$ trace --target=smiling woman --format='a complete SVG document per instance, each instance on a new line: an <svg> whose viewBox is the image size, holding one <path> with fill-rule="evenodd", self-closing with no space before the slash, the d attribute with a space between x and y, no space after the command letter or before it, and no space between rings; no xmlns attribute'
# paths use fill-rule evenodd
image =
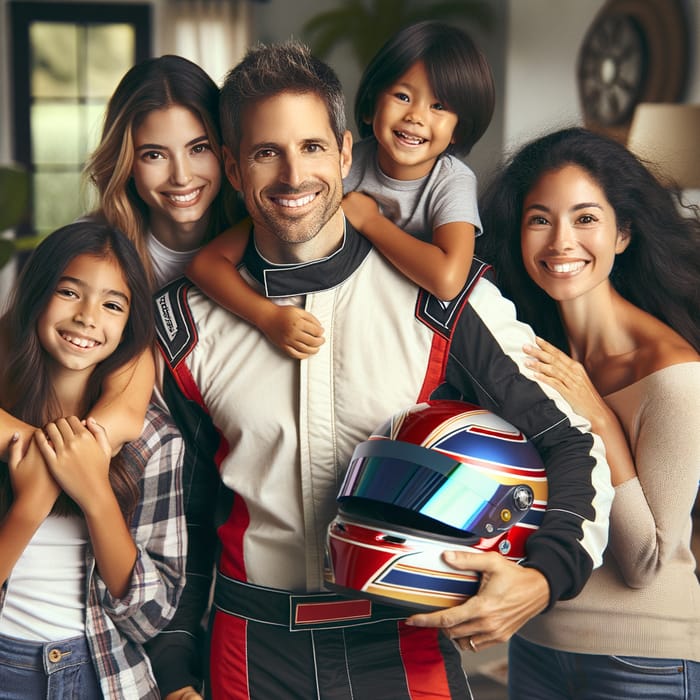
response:
<svg viewBox="0 0 700 700"><path fill-rule="evenodd" d="M172 106L150 112L133 133L135 157L132 173L136 191L148 209L151 234L161 243L174 251L193 251L207 235L208 212L221 187L221 164L211 145L203 123L186 107Z"/></svg>
<svg viewBox="0 0 700 700"><path fill-rule="evenodd" d="M243 213L237 206L233 190L221 175L221 141L218 115L219 89L209 76L195 64L179 56L167 55L140 62L125 74L108 103L101 141L86 164L85 177L96 187L99 197L98 209L92 214L126 233L137 247L154 287L158 287L180 275L189 261L202 244L219 233Z"/></svg>
<svg viewBox="0 0 700 700"><path fill-rule="evenodd" d="M585 297L589 303L596 303L592 296L604 294L608 285L607 281L614 264L615 256L623 252L631 241L629 231L618 227L614 211L601 188L585 169L575 165L567 165L558 170L544 173L525 197L523 209L521 245L524 266L531 279L553 299L561 304Z"/></svg>
<svg viewBox="0 0 700 700"><path fill-rule="evenodd" d="M539 380L557 389L603 439L615 489L609 543L602 565L575 599L558 603L554 609L528 623L510 643L510 698L568 698L567 687L579 687L583 675L590 696L694 698L700 687L700 590L690 547L691 513L700 477L697 394L700 390L700 303L696 274L700 266L700 221L697 210L681 207L677 192L665 189L627 149L609 138L581 129L570 129L551 134L524 146L495 178L482 199L482 220L489 233L478 251L495 264L502 290L515 301L520 316L538 332L537 344L524 348L530 357L527 365ZM527 692L515 680L528 677Z"/></svg>

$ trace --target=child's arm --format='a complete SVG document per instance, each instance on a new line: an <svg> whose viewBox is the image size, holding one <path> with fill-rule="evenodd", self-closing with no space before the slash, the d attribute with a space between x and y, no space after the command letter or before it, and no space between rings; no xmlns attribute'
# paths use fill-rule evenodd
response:
<svg viewBox="0 0 700 700"><path fill-rule="evenodd" d="M60 492L60 488L50 473L47 464L40 453L35 440L30 438L28 447L23 438L16 434L10 440L8 463L8 469L13 495L13 500L6 514L0 521L0 586L6 581L15 565L38 528L50 512Z"/></svg>
<svg viewBox="0 0 700 700"><path fill-rule="evenodd" d="M137 439L141 435L147 408L150 402L155 382L155 363L152 349L148 348L139 356L127 364L117 369L104 380L100 397L89 414L105 430L114 455L119 451L124 443Z"/></svg>
<svg viewBox="0 0 700 700"><path fill-rule="evenodd" d="M248 238L248 224L241 224L217 236L195 256L186 269L186 275L212 299L220 305L260 329L270 341L293 358L303 359L316 353L324 341L322 327L314 316L305 310L290 306L279 306L251 288L238 272L237 267L243 257Z"/></svg>
<svg viewBox="0 0 700 700"><path fill-rule="evenodd" d="M37 428L18 419L4 410L0 408L0 459L7 462L9 458L11 444L14 442L13 437L19 435L21 445L27 446L30 442L34 431Z"/></svg>
<svg viewBox="0 0 700 700"><path fill-rule="evenodd" d="M453 299L461 290L466 282L474 252L475 227L467 222L455 222L438 226L432 233L431 243L419 240L402 230L381 213L375 201L367 195L359 192L351 192L344 197L342 206L345 214L353 226L370 240L375 247L401 272L418 285L440 299L446 300Z"/></svg>
<svg viewBox="0 0 700 700"><path fill-rule="evenodd" d="M52 475L58 484L78 505L84 514L98 571L113 598L122 598L127 591L137 556L137 549L119 506L109 479L110 457L111 447L103 430L90 419L85 426L78 417L71 416L46 425L45 432L37 431L35 438L38 447Z"/></svg>

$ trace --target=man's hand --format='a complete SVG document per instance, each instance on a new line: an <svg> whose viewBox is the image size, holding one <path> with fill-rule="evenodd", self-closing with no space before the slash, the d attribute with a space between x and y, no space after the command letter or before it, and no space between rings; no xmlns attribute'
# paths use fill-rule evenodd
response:
<svg viewBox="0 0 700 700"><path fill-rule="evenodd" d="M191 686L189 686L184 688L174 691L165 696L164 700L203 700L202 696Z"/></svg>
<svg viewBox="0 0 700 700"><path fill-rule="evenodd" d="M460 605L431 613L412 615L406 622L411 626L441 628L449 638L455 640L461 648L476 651L508 640L523 624L546 608L550 596L549 586L543 574L534 569L522 567L494 552L479 554L447 551L443 556L445 561L456 570L481 572L481 582L478 594L470 598Z"/></svg>

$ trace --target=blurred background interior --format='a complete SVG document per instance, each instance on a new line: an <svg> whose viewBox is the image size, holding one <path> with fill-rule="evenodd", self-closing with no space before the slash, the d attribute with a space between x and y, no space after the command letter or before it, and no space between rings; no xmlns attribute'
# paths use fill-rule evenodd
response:
<svg viewBox="0 0 700 700"><path fill-rule="evenodd" d="M467 159L482 185L509 150L539 134L564 126L583 125L615 137L658 167L660 176L676 181L691 201L700 202L700 0L343 0L77 0L73 2L21 0L0 0L0 309L23 255L45 234L77 217L90 206L90 193L81 189L80 174L85 157L97 143L105 103L124 72L135 62L149 56L176 53L198 62L218 83L253 42L274 42L291 37L305 41L335 68L346 90L349 121L360 71L381 44L400 27L418 19L437 18L456 24L470 32L489 59L497 87L497 107L491 126ZM504 648L466 659L467 666L502 680ZM495 682L495 694L484 688L475 694L482 699L505 697Z"/></svg>
<svg viewBox="0 0 700 700"><path fill-rule="evenodd" d="M699 159L689 148L698 148L699 109L686 109L700 100L700 58L696 47L700 29L700 0L387 0L169 0L73 1L0 0L0 202L2 280L12 277L13 253L33 247L38 237L77 217L90 205L90 193L80 189L80 172L85 156L97 143L105 102L124 72L135 62L148 56L174 52L196 61L218 82L252 43L277 41L291 37L304 40L336 69L347 92L349 116L361 69L388 36L407 23L429 17L443 19L467 28L487 55L494 73L498 92L496 112L490 127L467 160L482 184L508 150L543 131L580 123L634 144L640 153L669 170L685 156L680 184L694 194L700 186ZM629 134L640 103L667 104L664 112L640 113L636 130ZM19 167L27 174L23 181L5 166ZM672 118L684 127L670 127ZM23 193L30 199L25 209Z"/></svg>

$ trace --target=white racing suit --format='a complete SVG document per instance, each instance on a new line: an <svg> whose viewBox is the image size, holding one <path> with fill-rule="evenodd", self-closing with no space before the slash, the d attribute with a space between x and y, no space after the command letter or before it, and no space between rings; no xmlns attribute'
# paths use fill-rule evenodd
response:
<svg viewBox="0 0 700 700"><path fill-rule="evenodd" d="M523 431L539 450L547 467L549 505L541 528L529 538L526 565L540 569L550 584L551 602L576 595L600 560L606 543L612 491L601 442L557 394L526 375L522 345L535 342L530 328L516 321L514 307L483 274L487 268L476 259L464 293L448 304L437 301L402 276L348 224L342 247L332 256L309 264L277 267L261 259L251 242L240 270L271 299L302 305L320 320L326 339L317 356L296 362L271 345L257 329L226 311L180 279L157 294L159 342L167 365L166 398L188 442L185 477L190 544L187 587L175 622L150 648L163 693L196 682L197 646L192 635L206 607L212 558L216 541L218 578L211 632L208 692L215 698L470 698L457 652L441 633L404 626L400 609L357 600L329 608L328 602L342 603L337 596L298 596L323 592L324 540L327 526L337 511L335 498L354 447L395 412L429 397L465 398L502 416Z"/></svg>

